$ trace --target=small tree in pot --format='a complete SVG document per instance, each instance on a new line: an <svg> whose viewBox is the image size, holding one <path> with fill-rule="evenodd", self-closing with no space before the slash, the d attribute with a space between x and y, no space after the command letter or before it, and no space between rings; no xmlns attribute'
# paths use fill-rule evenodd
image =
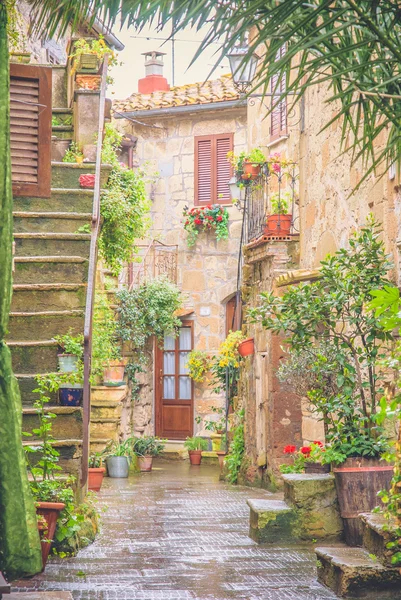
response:
<svg viewBox="0 0 401 600"><path fill-rule="evenodd" d="M165 447L165 440L161 440L160 438L152 436L146 436L134 439L134 442L132 448L138 459L138 464L141 472L150 472L152 469L153 458L160 455L163 451Z"/></svg>
<svg viewBox="0 0 401 600"><path fill-rule="evenodd" d="M202 451L206 451L208 447L208 443L206 439L199 437L187 437L185 441L184 446L188 451L189 456L191 465L200 465L202 457Z"/></svg>

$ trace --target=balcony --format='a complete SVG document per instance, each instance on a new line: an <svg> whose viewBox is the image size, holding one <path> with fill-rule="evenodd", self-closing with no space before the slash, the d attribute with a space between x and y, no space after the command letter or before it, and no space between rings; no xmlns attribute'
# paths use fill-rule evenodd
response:
<svg viewBox="0 0 401 600"><path fill-rule="evenodd" d="M172 283L177 284L177 261L178 245L167 245L153 239L148 245L138 245L138 251L137 261L130 264L127 271L127 284L129 289L132 289L161 276L165 277Z"/></svg>

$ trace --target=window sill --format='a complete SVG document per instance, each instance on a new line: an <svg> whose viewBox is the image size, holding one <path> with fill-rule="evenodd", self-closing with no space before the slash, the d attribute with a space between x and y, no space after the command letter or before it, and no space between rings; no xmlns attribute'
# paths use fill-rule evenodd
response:
<svg viewBox="0 0 401 600"><path fill-rule="evenodd" d="M273 147L278 144L289 139L289 135L284 135L286 136L282 136L266 144L266 147L269 148Z"/></svg>

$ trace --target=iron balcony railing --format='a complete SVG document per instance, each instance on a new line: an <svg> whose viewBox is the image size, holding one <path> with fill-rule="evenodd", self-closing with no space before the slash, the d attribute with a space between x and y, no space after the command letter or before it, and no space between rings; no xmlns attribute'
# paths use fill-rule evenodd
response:
<svg viewBox="0 0 401 600"><path fill-rule="evenodd" d="M147 246L138 246L139 252L137 258L137 262L133 262L128 266L127 280L128 288L131 289L156 278L163 276L173 283L177 284L177 263L178 245L167 245L153 239Z"/></svg>

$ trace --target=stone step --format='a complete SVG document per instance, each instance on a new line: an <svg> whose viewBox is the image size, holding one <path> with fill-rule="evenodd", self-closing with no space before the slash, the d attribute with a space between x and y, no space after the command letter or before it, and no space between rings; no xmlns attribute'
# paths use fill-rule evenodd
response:
<svg viewBox="0 0 401 600"><path fill-rule="evenodd" d="M40 341L14 341L8 342L12 356L13 372L21 374L39 374L56 372L58 367L57 357L58 349L58 344L53 340L42 340Z"/></svg>
<svg viewBox="0 0 401 600"><path fill-rule="evenodd" d="M38 394L33 392L37 387L37 383L33 376L37 373L26 374L16 373L15 376L17 379L20 390L21 396L22 405L28 407L32 407L34 401L38 398ZM50 403L53 405L57 404L58 400L58 393L49 393Z"/></svg>
<svg viewBox="0 0 401 600"><path fill-rule="evenodd" d="M71 284L61 283L52 283L50 284L19 284L13 285L13 294L11 307L13 312L23 312L28 310L33 312L38 311L42 312L48 310L54 311L84 309L86 301L86 283L75 283Z"/></svg>
<svg viewBox="0 0 401 600"><path fill-rule="evenodd" d="M128 391L128 387L126 384L121 386L114 387L104 386L91 386L91 406L96 407L112 408L117 406L127 397Z"/></svg>
<svg viewBox="0 0 401 600"><path fill-rule="evenodd" d="M382 565L378 560L371 557L367 551L361 548L352 548L345 545L340 545L333 547L324 547L316 548L318 571L318 581L331 589L340 597L355 598L362 598L366 600L401 600L401 575L399 569L395 568L390 569Z"/></svg>
<svg viewBox="0 0 401 600"><path fill-rule="evenodd" d="M19 211L13 213L14 221L14 233L45 232L79 233L78 229L83 226L91 223L92 213L62 212L43 212Z"/></svg>
<svg viewBox="0 0 401 600"><path fill-rule="evenodd" d="M249 536L258 543L280 543L293 540L292 526L295 516L294 511L281 499L250 499L246 501L250 509L250 525Z"/></svg>
<svg viewBox="0 0 401 600"><path fill-rule="evenodd" d="M51 233L15 233L14 238L16 246L16 256L42 256L46 255L51 256L59 255L66 256L75 256L88 257L90 244L91 234L59 233Z"/></svg>
<svg viewBox="0 0 401 600"><path fill-rule="evenodd" d="M65 189L51 188L51 198L21 197L14 197L14 203L13 207L15 211L53 212L67 212L88 213L92 213L94 192L90 189L79 189L63 188Z"/></svg>
<svg viewBox="0 0 401 600"><path fill-rule="evenodd" d="M52 445L60 454L58 462L64 473L72 474L77 477L79 476L82 454L82 440L78 439L69 439L55 440ZM35 440L27 441L27 439L22 441L24 446L40 446L40 442ZM40 458L40 454L38 450L38 454L34 453L31 456L31 461L34 465Z"/></svg>
<svg viewBox="0 0 401 600"><path fill-rule="evenodd" d="M364 548L371 554L376 556L381 563L388 567L392 567L391 560L395 550L386 548L387 544L397 539L394 530L397 527L395 521L388 521L381 513L363 513L359 515L362 523L362 543Z"/></svg>
<svg viewBox="0 0 401 600"><path fill-rule="evenodd" d="M67 125L53 125L52 128L52 135L56 136L58 139L62 139L71 140L72 142L74 130L72 124L71 126Z"/></svg>
<svg viewBox="0 0 401 600"><path fill-rule="evenodd" d="M73 113L73 109L72 108L62 107L52 107L52 115L56 117L59 121L63 123L68 122L67 124L72 122Z"/></svg>
<svg viewBox="0 0 401 600"><path fill-rule="evenodd" d="M34 336L38 341L51 339L63 332L71 331L73 335L77 335L83 332L84 324L84 311L81 309L73 310L62 310L34 312L14 312L10 313L8 340L29 341Z"/></svg>
<svg viewBox="0 0 401 600"><path fill-rule="evenodd" d="M52 162L52 187L59 188L70 188L79 189L79 178L81 174L95 173L95 163L80 163L82 164L74 163ZM104 188L107 182L111 169L111 165L102 165L101 176L101 187Z"/></svg>
<svg viewBox="0 0 401 600"><path fill-rule="evenodd" d="M56 415L56 418L52 420L52 435L57 440L64 440L67 436L79 439L83 436L82 408L78 407L66 407L57 405L55 406L47 405L45 409L45 413L52 413ZM33 429L38 428L39 424L38 416L34 408L23 407L23 414L22 430L31 434ZM28 440L33 441L38 438L34 435Z"/></svg>
<svg viewBox="0 0 401 600"><path fill-rule="evenodd" d="M15 284L46 283L61 283L66 281L70 283L83 283L87 281L88 261L86 258L78 256L20 256L14 258L14 272L13 279Z"/></svg>
<svg viewBox="0 0 401 600"><path fill-rule="evenodd" d="M90 437L91 441L95 442L100 439L101 440L106 439L116 439L119 437L120 423L120 418L109 418L95 419L91 414L90 429Z"/></svg>

